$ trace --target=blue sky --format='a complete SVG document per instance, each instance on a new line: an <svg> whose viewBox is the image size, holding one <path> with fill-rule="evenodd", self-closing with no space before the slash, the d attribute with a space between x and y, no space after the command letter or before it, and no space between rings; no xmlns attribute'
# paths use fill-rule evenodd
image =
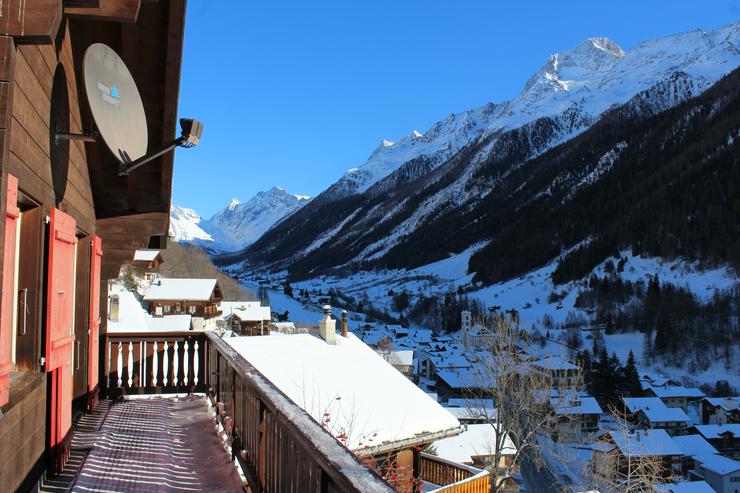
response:
<svg viewBox="0 0 740 493"><path fill-rule="evenodd" d="M363 163L382 138L396 140L416 129L423 131L448 114L515 97L529 76L554 52L569 49L590 36L608 36L627 50L641 40L698 28L714 28L740 19L740 0L650 0L602 2L587 1L443 0L300 1L188 0L179 115L199 118L206 125L199 147L176 151L173 203L194 208L207 218L235 197L243 201L275 184L295 193L316 195L348 170Z"/></svg>

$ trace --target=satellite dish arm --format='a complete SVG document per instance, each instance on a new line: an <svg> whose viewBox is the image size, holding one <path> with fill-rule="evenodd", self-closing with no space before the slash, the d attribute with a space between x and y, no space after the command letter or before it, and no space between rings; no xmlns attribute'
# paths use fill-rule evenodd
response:
<svg viewBox="0 0 740 493"><path fill-rule="evenodd" d="M163 145L153 152L149 154L132 161L124 160L118 173L119 176L127 176L136 169L149 162L165 154L178 146L186 148L193 147L198 144L202 133L203 125L200 121L193 119L188 119L180 118L181 136Z"/></svg>

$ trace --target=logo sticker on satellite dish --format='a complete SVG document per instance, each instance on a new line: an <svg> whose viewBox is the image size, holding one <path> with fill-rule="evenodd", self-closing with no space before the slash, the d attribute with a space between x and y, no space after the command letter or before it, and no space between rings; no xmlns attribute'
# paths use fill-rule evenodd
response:
<svg viewBox="0 0 740 493"><path fill-rule="evenodd" d="M175 147L193 147L199 142L203 126L199 121L190 119L181 119L181 136L154 149L148 155L148 137L146 116L141 98L134 79L120 56L110 47L101 43L96 43L89 46L84 55L83 66L85 89L91 112L99 133L115 157L121 164L118 175L127 175L140 166L170 151Z"/></svg>
<svg viewBox="0 0 740 493"><path fill-rule="evenodd" d="M99 80L97 85L98 89L102 94L103 100L117 107L120 103L119 94L117 86L113 84L109 87L102 83Z"/></svg>

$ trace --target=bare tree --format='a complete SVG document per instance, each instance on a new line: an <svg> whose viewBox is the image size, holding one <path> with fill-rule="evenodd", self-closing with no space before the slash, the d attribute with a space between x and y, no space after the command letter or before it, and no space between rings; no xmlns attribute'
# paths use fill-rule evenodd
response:
<svg viewBox="0 0 740 493"><path fill-rule="evenodd" d="M672 474L670 466L665 463L659 445L650 439L650 434L663 431L651 430L634 430L627 420L624 412L613 407L611 414L615 423L614 428L594 443L593 447L591 466L585 470L583 488L597 490L603 493L653 493L656 485L669 482Z"/></svg>
<svg viewBox="0 0 740 493"><path fill-rule="evenodd" d="M580 371L572 371L564 378L556 371L539 368L534 364L537 358L528 355L526 351L530 344L529 335L519 327L517 317L497 314L487 318L479 317L478 321L490 335L491 344L484 350L469 349L475 363L474 377L477 381L468 400L472 411L491 425L494 431L489 446L491 480L491 492L503 491L507 480L515 471L521 461L526 460L538 469L547 465L542 456L543 441L538 439L542 435L552 435L567 417L554 417L550 403L550 396L562 396L580 387L582 380ZM488 399L493 401L495 410L483 405ZM511 442L515 445L515 450L511 451Z"/></svg>

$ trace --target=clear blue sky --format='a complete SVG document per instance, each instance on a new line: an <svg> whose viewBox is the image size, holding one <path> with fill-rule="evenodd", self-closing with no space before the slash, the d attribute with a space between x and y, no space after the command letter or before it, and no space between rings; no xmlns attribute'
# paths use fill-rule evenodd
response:
<svg viewBox="0 0 740 493"><path fill-rule="evenodd" d="M590 36L608 36L627 50L640 40L698 28L714 28L740 19L740 0L624 0L608 2L580 1L450 0L290 1L188 0L179 115L199 118L205 126L202 142L194 149L176 151L173 203L194 208L207 218L235 197L243 200L276 184L294 193L316 195L349 169L363 163L382 138L398 139L416 129L423 131L447 114L515 97L529 76L554 52L569 49Z"/></svg>

